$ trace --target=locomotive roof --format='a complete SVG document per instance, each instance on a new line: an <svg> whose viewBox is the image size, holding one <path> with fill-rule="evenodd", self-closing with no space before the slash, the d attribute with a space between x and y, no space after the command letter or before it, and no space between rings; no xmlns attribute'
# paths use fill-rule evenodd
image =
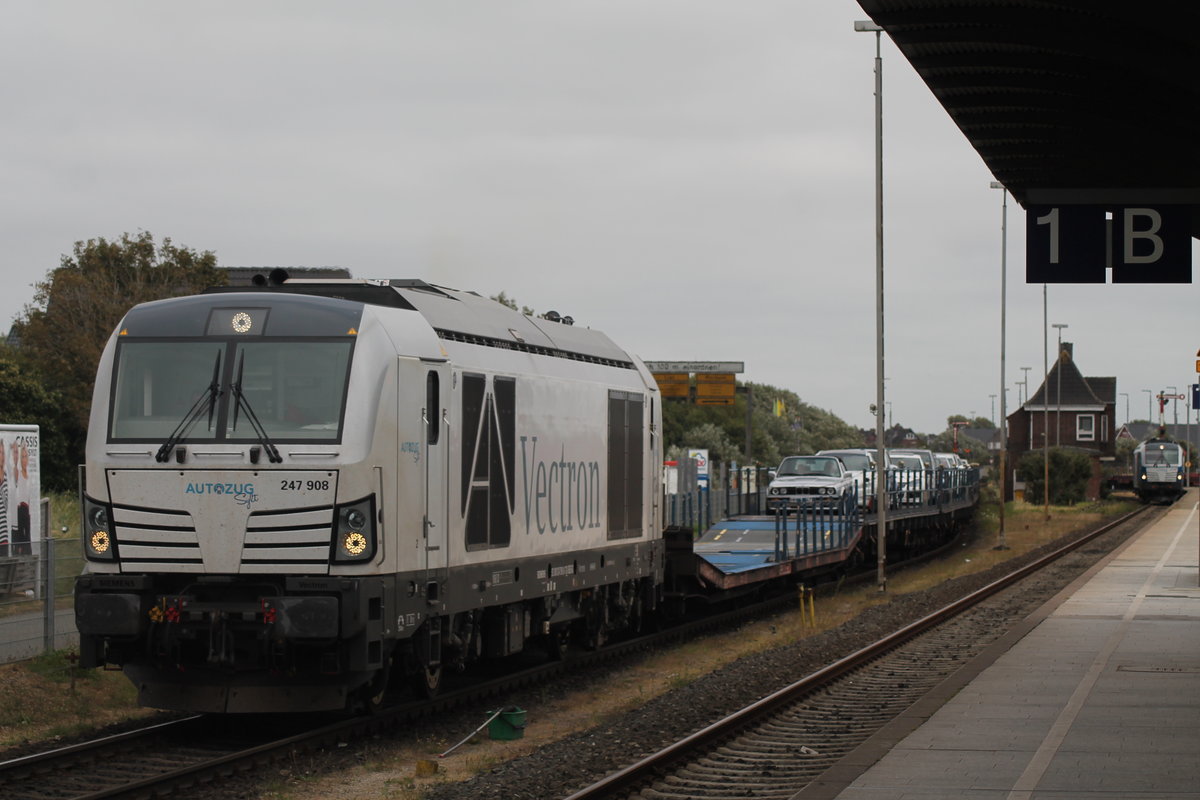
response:
<svg viewBox="0 0 1200 800"><path fill-rule="evenodd" d="M372 280L277 280L248 287L215 287L206 291L212 293L235 292L261 292L323 296L366 304L408 309L419 312L443 339L532 352L542 352L623 366L631 366L633 359L602 332L590 329L528 316L475 293L447 288L412 279Z"/></svg>

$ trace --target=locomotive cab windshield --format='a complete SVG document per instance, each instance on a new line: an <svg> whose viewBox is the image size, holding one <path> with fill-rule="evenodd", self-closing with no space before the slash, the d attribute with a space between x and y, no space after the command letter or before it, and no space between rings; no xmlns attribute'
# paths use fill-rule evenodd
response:
<svg viewBox="0 0 1200 800"><path fill-rule="evenodd" d="M353 344L353 337L333 338L235 340L207 338L193 341L121 339L116 352L108 431L109 442L160 442L165 448L179 441L244 443L311 442L340 442Z"/></svg>
<svg viewBox="0 0 1200 800"><path fill-rule="evenodd" d="M1181 453L1179 446L1173 444L1167 445L1161 444L1156 447L1152 446L1146 447L1144 457L1146 466L1179 466Z"/></svg>

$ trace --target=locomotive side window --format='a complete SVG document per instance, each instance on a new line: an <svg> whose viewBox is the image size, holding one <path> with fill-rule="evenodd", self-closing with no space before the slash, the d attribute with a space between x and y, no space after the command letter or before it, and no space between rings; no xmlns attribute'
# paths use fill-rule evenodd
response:
<svg viewBox="0 0 1200 800"><path fill-rule="evenodd" d="M511 513L514 491L512 486L513 466L515 462L515 381L510 378L495 378L492 395L486 394L486 379L480 375L463 375L463 428L464 432L462 458L464 516L466 521L466 542L468 549L506 547L511 541Z"/></svg>
<svg viewBox="0 0 1200 800"><path fill-rule="evenodd" d="M643 428L645 400L642 395L610 390L608 402L608 538L613 539L638 537L642 534L644 465Z"/></svg>
<svg viewBox="0 0 1200 800"><path fill-rule="evenodd" d="M439 377L436 372L429 372L427 377L426 417L427 421L427 441L429 445L436 445L439 439L441 418L440 409L440 394Z"/></svg>

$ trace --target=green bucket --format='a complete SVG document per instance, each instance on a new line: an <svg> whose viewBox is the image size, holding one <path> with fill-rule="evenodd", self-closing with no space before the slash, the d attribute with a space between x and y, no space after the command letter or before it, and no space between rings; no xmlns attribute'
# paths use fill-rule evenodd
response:
<svg viewBox="0 0 1200 800"><path fill-rule="evenodd" d="M512 706L504 709L488 724L489 738L496 740L515 740L523 737L525 726L526 712L518 707Z"/></svg>

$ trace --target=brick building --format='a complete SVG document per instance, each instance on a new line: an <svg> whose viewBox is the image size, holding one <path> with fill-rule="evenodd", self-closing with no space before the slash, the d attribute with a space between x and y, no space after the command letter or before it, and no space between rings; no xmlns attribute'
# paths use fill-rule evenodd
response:
<svg viewBox="0 0 1200 800"><path fill-rule="evenodd" d="M1115 377L1084 377L1074 362L1072 344L1064 342L1060 353L1044 383L1028 401L1008 417L1008 457L1014 468L1024 454L1031 450L1041 451L1048 431L1049 445L1083 451L1092 457L1092 475L1087 488L1087 498L1099 498L1104 463L1115 458L1115 413L1117 393ZM1009 482L1010 498L1015 480Z"/></svg>

